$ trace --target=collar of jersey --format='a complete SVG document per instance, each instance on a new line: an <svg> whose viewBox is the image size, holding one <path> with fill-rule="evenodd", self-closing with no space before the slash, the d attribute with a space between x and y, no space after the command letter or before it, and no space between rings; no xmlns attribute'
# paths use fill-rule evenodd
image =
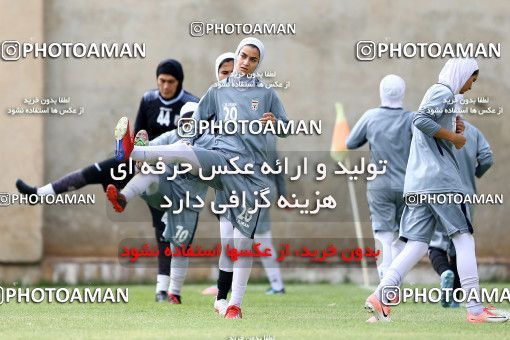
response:
<svg viewBox="0 0 510 340"><path fill-rule="evenodd" d="M173 104L181 99L184 94L184 89L181 89L181 91L178 96L177 96L174 98L169 100L165 100L160 94L158 91L158 96L161 102L166 105L170 105Z"/></svg>
<svg viewBox="0 0 510 340"><path fill-rule="evenodd" d="M402 107L393 107L385 106L381 106L379 107L383 109L398 110L402 110Z"/></svg>

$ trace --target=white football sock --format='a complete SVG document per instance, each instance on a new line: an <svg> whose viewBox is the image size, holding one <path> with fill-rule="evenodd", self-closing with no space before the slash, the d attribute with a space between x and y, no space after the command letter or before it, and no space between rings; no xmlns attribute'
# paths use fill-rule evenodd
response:
<svg viewBox="0 0 510 340"><path fill-rule="evenodd" d="M376 251L379 250L383 253L378 257L377 262L377 269L380 280L382 280L385 272L390 266L393 258L392 249L392 243L394 239L394 233L387 231L375 231L374 234L375 243L376 247Z"/></svg>
<svg viewBox="0 0 510 340"><path fill-rule="evenodd" d="M452 240L454 244L457 256L457 269L462 288L466 293L467 298L473 289L477 292L477 296L480 297L479 277L478 276L475 249L475 242L471 233L458 233L453 236ZM469 313L476 315L483 313L483 306L480 299L477 301L467 301L466 305Z"/></svg>
<svg viewBox="0 0 510 340"><path fill-rule="evenodd" d="M234 262L233 272L232 291L231 297L229 302L229 306L234 305L240 307L242 303L246 290L252 266L253 257L249 256L244 257L239 257L237 261ZM234 229L234 244L237 250L245 250L252 249L253 243L253 239L248 238L241 233L238 229Z"/></svg>
<svg viewBox="0 0 510 340"><path fill-rule="evenodd" d="M394 240L393 240L391 249L392 253L392 257L393 259L397 257L404 248L406 244L406 242L402 242L404 241L400 240L399 235L400 234L396 233L394 235Z"/></svg>
<svg viewBox="0 0 510 340"><path fill-rule="evenodd" d="M381 280L375 292L377 298L381 301L381 292L384 287L391 286L400 286L405 276L418 262L422 258L426 255L428 248L428 244L424 242L409 240L400 254L394 259Z"/></svg>
<svg viewBox="0 0 510 340"><path fill-rule="evenodd" d="M171 276L158 274L157 276L156 293L160 291L164 291L166 292L169 286L170 278L170 277Z"/></svg>
<svg viewBox="0 0 510 340"><path fill-rule="evenodd" d="M232 224L229 220L222 216L220 218L220 229L221 245L222 249L219 260L219 269L226 272L232 272L234 264L230 257L227 254L226 249L227 243L232 249L234 246L234 229Z"/></svg>
<svg viewBox="0 0 510 340"><path fill-rule="evenodd" d="M126 199L126 201L130 201L133 197L139 196L145 193L149 194L154 193L158 190L159 186L159 175L155 174L146 174L138 173L132 178L120 192L120 193L124 195Z"/></svg>
<svg viewBox="0 0 510 340"><path fill-rule="evenodd" d="M175 295L179 295L184 282L189 264L189 258L185 256L172 256L171 267L170 281L169 292ZM172 244L172 252L175 248Z"/></svg>
<svg viewBox="0 0 510 340"><path fill-rule="evenodd" d="M276 291L280 291L284 288L284 284L282 278L278 261L276 261L277 256L276 251L272 243L272 235L270 230L266 232L261 234L255 234L255 243L260 242L261 244L259 248L262 252L263 251L268 248L271 249L271 257L262 257L260 258L270 283L272 289Z"/></svg>
<svg viewBox="0 0 510 340"><path fill-rule="evenodd" d="M200 163L191 146L182 142L178 142L170 145L144 146L135 146L130 156L133 160L140 161L144 161L151 164L155 164L161 156L163 162L166 164L171 163L188 163L192 165L191 174L196 176L199 174L198 169L200 167Z"/></svg>
<svg viewBox="0 0 510 340"><path fill-rule="evenodd" d="M49 195L47 194L54 195L55 193L55 192L53 188L52 184L48 184L42 187L38 188L37 189L37 194L40 195Z"/></svg>

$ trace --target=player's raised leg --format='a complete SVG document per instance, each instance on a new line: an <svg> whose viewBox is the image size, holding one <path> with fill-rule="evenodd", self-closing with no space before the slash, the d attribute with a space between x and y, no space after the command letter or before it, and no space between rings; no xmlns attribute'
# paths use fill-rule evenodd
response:
<svg viewBox="0 0 510 340"><path fill-rule="evenodd" d="M106 194L108 199L112 204L113 208L118 212L123 212L129 200L144 193L148 193L149 194L157 192L159 184L159 176L156 174L146 174L138 173L127 183L123 189L119 191L117 187L113 184L107 185ZM144 146L148 144L148 138L146 130L140 130L133 141L136 146ZM124 129L125 123L124 116L119 122L121 128L116 128L116 133L122 130L125 135L129 134L129 128Z"/></svg>
<svg viewBox="0 0 510 340"><path fill-rule="evenodd" d="M122 117L119 121L115 130L116 147L115 154L117 159L124 160L131 158L136 161L143 161L153 165L160 160L166 164L171 163L188 163L192 165L192 170L189 172L193 175L198 175L198 170L200 167L200 163L191 145L181 141L168 145L160 145L148 146L136 145L135 140L130 137L131 133L129 126L129 121L126 117Z"/></svg>

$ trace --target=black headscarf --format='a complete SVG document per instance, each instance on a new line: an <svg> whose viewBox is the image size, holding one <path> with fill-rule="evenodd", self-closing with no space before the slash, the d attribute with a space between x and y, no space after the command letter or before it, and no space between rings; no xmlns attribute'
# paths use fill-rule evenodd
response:
<svg viewBox="0 0 510 340"><path fill-rule="evenodd" d="M157 78L161 74L167 74L171 75L176 78L179 84L175 93L174 97L170 98L171 99L175 97L180 93L182 89L184 76L183 69L179 61L172 59L168 59L160 62L157 67L156 74Z"/></svg>

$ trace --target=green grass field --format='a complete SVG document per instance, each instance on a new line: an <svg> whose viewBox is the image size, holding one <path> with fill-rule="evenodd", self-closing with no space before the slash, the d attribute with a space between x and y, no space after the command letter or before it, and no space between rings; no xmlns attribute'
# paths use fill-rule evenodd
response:
<svg viewBox="0 0 510 340"><path fill-rule="evenodd" d="M129 286L129 304L58 304L54 303L28 304L9 303L0 306L0 339L46 338L51 339L100 339L111 338L134 339L175 338L198 339L206 338L227 339L232 336L257 339L271 336L275 339L348 338L446 338L490 338L495 339L510 338L510 323L469 325L465 320L466 309L445 309L437 304L408 304L393 308L392 323L366 324L367 315L362 306L369 291L354 285L308 284L287 284L287 294L283 296L265 296L264 291L268 285L250 284L243 308L244 320L225 320L212 311L212 297L199 294L206 285L185 285L182 305L171 305L167 303L154 303L153 285L139 285ZM484 287L508 287L508 284L485 284ZM496 306L510 311L510 305Z"/></svg>

